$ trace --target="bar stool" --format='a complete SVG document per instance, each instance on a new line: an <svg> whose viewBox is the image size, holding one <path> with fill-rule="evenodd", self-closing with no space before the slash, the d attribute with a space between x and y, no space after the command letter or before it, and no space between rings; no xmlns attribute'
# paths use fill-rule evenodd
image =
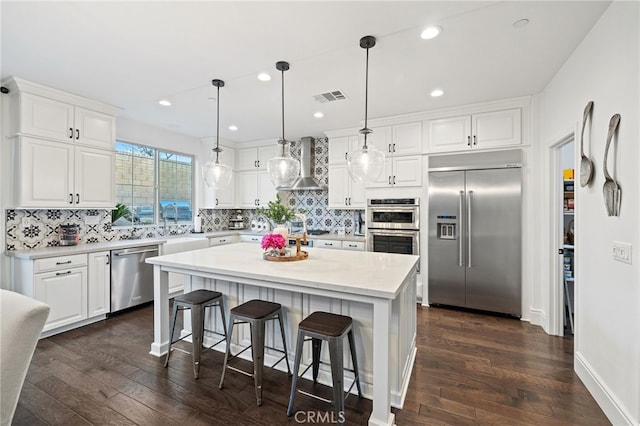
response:
<svg viewBox="0 0 640 426"><path fill-rule="evenodd" d="M203 340L203 336L205 331L223 336L223 338L211 346L205 348L208 350L226 340L227 334L226 320L225 320L223 296L220 292L203 289L200 289L184 294L175 297L173 303L173 310L170 328L169 345L164 365L165 369L167 367L172 349L172 345L184 339L189 336L192 336L192 352L194 379L198 379L199 375L200 358L202 350ZM174 341L173 340L174 330L178 312L187 309L191 309L191 323L192 333L186 335ZM214 307L219 305L224 333L224 334L211 330L204 329L204 323L205 317L204 313L206 308ZM178 348L173 348L176 349L183 351Z"/></svg>
<svg viewBox="0 0 640 426"><path fill-rule="evenodd" d="M313 366L313 382L317 383L321 353L322 341L326 341L329 347L331 372L333 385L333 401L299 390L299 392L325 402L334 404L335 413L339 423L344 423L344 403L355 382L358 392L358 396L362 399L362 394L356 358L352 327L352 317L319 311L311 314L298 324L299 326L293 377L287 413L288 416L292 416L298 378L304 375L309 368ZM346 334L348 338L351 357L354 369L349 371L354 372L354 381L349 388L346 394L344 393L343 376L343 340ZM312 344L312 363L298 376L298 372L304 343L310 340Z"/></svg>
<svg viewBox="0 0 640 426"><path fill-rule="evenodd" d="M284 350L266 346L268 348L285 354L275 363L270 367L273 368L284 359L286 360L288 374L291 375L291 371L289 365L282 316L282 308L280 304L261 300L250 300L230 310L230 328L227 338L227 348L225 356L222 374L219 388L222 389L226 370L228 368L240 373L254 378L255 390L258 407L262 405L262 380L264 364L265 334L265 321L278 319L281 332L283 347ZM244 324L246 323L250 324L251 340L251 344L243 349L235 355L231 355L231 340L234 324ZM228 361L238 356L250 348L252 348L253 370L253 374L228 365Z"/></svg>

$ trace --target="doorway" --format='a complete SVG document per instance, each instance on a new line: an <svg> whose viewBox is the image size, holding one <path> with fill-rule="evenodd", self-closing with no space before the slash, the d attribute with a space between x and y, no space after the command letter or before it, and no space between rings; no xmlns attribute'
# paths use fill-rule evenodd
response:
<svg viewBox="0 0 640 426"><path fill-rule="evenodd" d="M554 259L551 264L552 268L552 308L555 312L555 334L572 338L574 333L575 305L574 291L576 282L574 274L575 244L576 239L575 228L576 201L575 203L576 184L580 181L575 169L575 141L574 136L572 132L552 147L552 161L553 165L551 178L552 186L552 201L553 211L551 247L554 254Z"/></svg>

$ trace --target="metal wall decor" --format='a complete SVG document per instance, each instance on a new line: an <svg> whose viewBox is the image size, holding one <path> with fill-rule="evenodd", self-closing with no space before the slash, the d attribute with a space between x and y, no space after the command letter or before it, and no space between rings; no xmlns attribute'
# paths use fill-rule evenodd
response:
<svg viewBox="0 0 640 426"><path fill-rule="evenodd" d="M591 114L593 107L593 101L589 101L584 110L582 127L580 143L581 157L580 166L580 185L583 187L587 186L591 181L593 177L594 173L594 168L593 163L589 157L584 154L584 133L587 119Z"/></svg>
<svg viewBox="0 0 640 426"><path fill-rule="evenodd" d="M621 203L621 189L618 181L609 174L607 166L608 154L612 139L618 128L621 118L620 114L614 114L610 120L609 127L605 149L603 168L605 179L603 187L603 196L608 216L619 216Z"/></svg>

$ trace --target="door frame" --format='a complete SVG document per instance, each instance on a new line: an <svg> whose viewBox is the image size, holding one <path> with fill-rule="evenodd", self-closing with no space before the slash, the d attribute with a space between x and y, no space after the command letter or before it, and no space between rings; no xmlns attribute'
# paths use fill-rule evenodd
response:
<svg viewBox="0 0 640 426"><path fill-rule="evenodd" d="M563 246L564 221L563 208L564 189L563 184L564 179L562 165L562 149L566 144L574 142L574 150L573 155L575 163L577 144L575 139L576 131L569 131L549 146L549 168L550 172L549 189L551 219L549 229L549 245L548 249L550 270L549 279L549 332L553 335L564 336L564 303L563 260L558 252ZM574 175L574 189L576 180Z"/></svg>

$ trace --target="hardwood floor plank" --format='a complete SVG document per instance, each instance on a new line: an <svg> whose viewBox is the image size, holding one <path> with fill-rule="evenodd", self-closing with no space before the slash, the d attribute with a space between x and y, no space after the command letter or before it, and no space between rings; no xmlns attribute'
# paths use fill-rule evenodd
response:
<svg viewBox="0 0 640 426"><path fill-rule="evenodd" d="M90 423L73 411L42 390L27 382L25 382L22 389L20 399L20 403L29 410L32 414L50 425L89 425Z"/></svg>

